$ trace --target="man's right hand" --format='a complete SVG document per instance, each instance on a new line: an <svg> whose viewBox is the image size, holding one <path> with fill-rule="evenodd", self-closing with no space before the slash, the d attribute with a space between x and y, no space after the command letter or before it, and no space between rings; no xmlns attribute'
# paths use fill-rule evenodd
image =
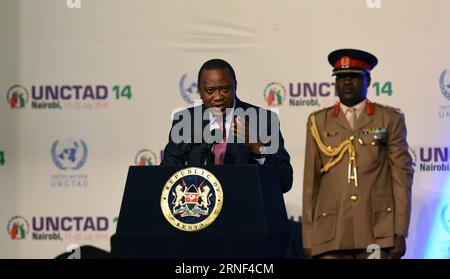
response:
<svg viewBox="0 0 450 279"><path fill-rule="evenodd" d="M311 248L306 248L305 250L304 248L305 257L308 258L312 258L311 253Z"/></svg>

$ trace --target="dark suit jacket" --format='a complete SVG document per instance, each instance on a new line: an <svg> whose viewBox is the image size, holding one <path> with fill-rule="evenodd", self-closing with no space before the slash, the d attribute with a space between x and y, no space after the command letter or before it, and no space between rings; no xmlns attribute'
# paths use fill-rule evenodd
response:
<svg viewBox="0 0 450 279"><path fill-rule="evenodd" d="M199 139L201 142L194 143L194 128L191 131L190 142L175 143L169 133L169 141L164 150L164 156L161 165L182 165L186 164L193 165L203 165L205 160L204 150L205 146L203 137ZM278 173L283 193L289 191L292 186L293 176L293 171L290 162L290 157L284 146L284 141L280 130L279 135L279 142L278 151L274 154L270 154L266 155L264 165L271 165ZM244 143L228 143L227 146L224 160L224 164L259 164ZM193 107L186 109L191 117L191 127L194 127L194 111L196 109L201 112L202 117L205 109L204 105ZM258 111L260 108L236 99L235 109L240 108L244 109L253 108ZM272 120L279 121L277 115L272 112L268 112L267 122L269 134ZM175 116L172 125L171 133L174 126L184 119ZM202 120L201 131L209 124L209 119ZM185 153L181 150L186 147L186 144L190 144L188 152ZM258 127L261 120L259 114L257 117ZM260 131L258 131L258 138L262 143ZM207 163L212 165L212 160L208 158Z"/></svg>

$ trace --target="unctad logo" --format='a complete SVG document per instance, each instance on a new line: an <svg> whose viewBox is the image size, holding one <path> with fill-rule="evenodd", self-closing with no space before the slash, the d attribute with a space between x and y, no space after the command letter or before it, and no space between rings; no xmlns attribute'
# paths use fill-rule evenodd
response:
<svg viewBox="0 0 450 279"><path fill-rule="evenodd" d="M282 105L285 101L287 96L287 92L285 86L278 82L271 82L265 87L264 92L264 98L267 104L267 106L271 107L278 106Z"/></svg>
<svg viewBox="0 0 450 279"><path fill-rule="evenodd" d="M7 230L11 240L21 240L25 239L28 234L30 230L30 227L28 222L24 217L20 216L13 216L9 221L7 225Z"/></svg>
<svg viewBox="0 0 450 279"><path fill-rule="evenodd" d="M137 166L149 166L158 165L159 163L158 156L152 151L148 149L142 149L137 153L135 157L134 164Z"/></svg>
<svg viewBox="0 0 450 279"><path fill-rule="evenodd" d="M446 172L450 171L450 147L439 147L435 146L433 147L416 147L415 149L411 148L409 150L412 160L413 167L418 167L420 172Z"/></svg>
<svg viewBox="0 0 450 279"><path fill-rule="evenodd" d="M13 85L8 89L6 97L7 97L7 101L11 109L19 109L24 108L28 101L29 97L28 91L27 90L24 86L20 85Z"/></svg>
<svg viewBox="0 0 450 279"><path fill-rule="evenodd" d="M60 110L65 109L104 109L108 108L108 99L114 98L118 100L126 99L130 100L132 96L132 89L130 85L121 86L117 85L109 87L105 85L32 85L29 91L25 86L16 84L10 87L6 94L6 98L8 105L11 109L21 109L26 107L31 102L31 109L56 109Z"/></svg>
<svg viewBox="0 0 450 279"><path fill-rule="evenodd" d="M106 216L34 216L30 217L31 223L29 223L28 220L21 216L14 216L9 221L7 225L8 234L11 240L22 240L27 239L29 234L31 240L46 240L53 241L58 240L93 241L107 240L110 238L109 231L113 222Z"/></svg>
<svg viewBox="0 0 450 279"><path fill-rule="evenodd" d="M408 149L410 155L412 159L412 166L415 168L417 164L417 155L414 149L410 148L409 147L409 151Z"/></svg>
<svg viewBox="0 0 450 279"><path fill-rule="evenodd" d="M324 105L330 105L334 103L334 98L332 101L329 97L337 97L337 94L335 90L335 83L325 82L290 82L286 88L281 82L269 82L264 89L264 99L269 107L281 106L287 102L289 106L298 107L320 107ZM324 102L324 100L329 100L328 102Z"/></svg>

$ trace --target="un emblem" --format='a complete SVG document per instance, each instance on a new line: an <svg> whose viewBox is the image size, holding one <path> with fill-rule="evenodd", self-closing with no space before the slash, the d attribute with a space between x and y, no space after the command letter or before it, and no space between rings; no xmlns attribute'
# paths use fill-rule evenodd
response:
<svg viewBox="0 0 450 279"><path fill-rule="evenodd" d="M439 81L441 93L449 100L450 100L450 83L447 83L445 79L447 72L447 70L445 70L441 73Z"/></svg>
<svg viewBox="0 0 450 279"><path fill-rule="evenodd" d="M88 152L87 144L82 140L77 140L69 138L64 138L66 139L57 140L54 142L51 149L52 159L54 163L59 169L64 170L76 170L81 169L87 160Z"/></svg>
<svg viewBox="0 0 450 279"><path fill-rule="evenodd" d="M441 221L443 226L446 231L450 234L450 213L449 206L450 204L448 204L444 206L441 212Z"/></svg>
<svg viewBox="0 0 450 279"><path fill-rule="evenodd" d="M179 82L179 87L180 93L184 101L189 104L195 104L195 100L200 98L199 97L199 93L197 87L197 81L193 81L188 74L184 74L181 78Z"/></svg>
<svg viewBox="0 0 450 279"><path fill-rule="evenodd" d="M173 174L165 184L161 196L161 208L164 215L168 222L176 228L183 231L192 232L201 230L212 224L219 214L221 210L223 202L223 194L221 184L213 174L202 168L192 167L180 170Z"/></svg>

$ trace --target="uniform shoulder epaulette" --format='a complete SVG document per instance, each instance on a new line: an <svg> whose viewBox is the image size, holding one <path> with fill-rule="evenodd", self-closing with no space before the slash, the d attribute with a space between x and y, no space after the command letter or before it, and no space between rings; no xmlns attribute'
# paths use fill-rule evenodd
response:
<svg viewBox="0 0 450 279"><path fill-rule="evenodd" d="M403 113L400 108L398 108L390 106L383 104L377 103L373 103L375 104L382 107L393 111L399 113Z"/></svg>
<svg viewBox="0 0 450 279"><path fill-rule="evenodd" d="M334 106L330 106L328 107L322 108L311 113L311 115L315 115L324 111L329 110L327 109L332 109L333 107Z"/></svg>

